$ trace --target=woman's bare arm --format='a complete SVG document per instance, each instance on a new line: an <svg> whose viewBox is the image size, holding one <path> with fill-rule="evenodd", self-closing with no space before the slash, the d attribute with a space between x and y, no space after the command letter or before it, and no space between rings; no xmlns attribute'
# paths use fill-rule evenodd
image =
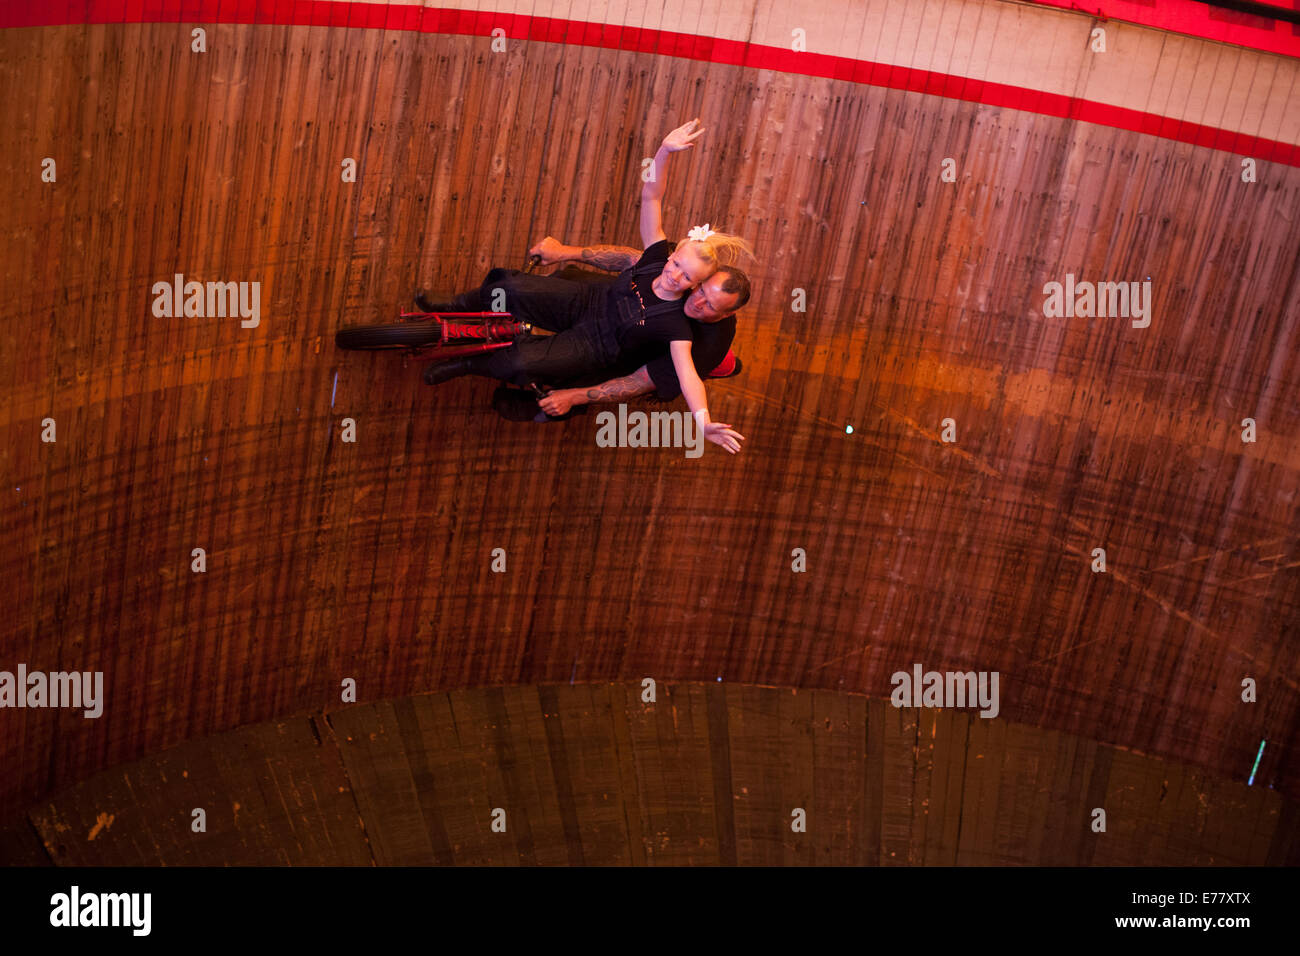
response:
<svg viewBox="0 0 1300 956"><path fill-rule="evenodd" d="M744 437L732 429L729 424L712 422L707 409L707 397L705 387L695 368L691 353L691 342L687 340L675 340L670 343L670 352L683 395L705 437L734 454L740 449L740 443Z"/></svg>
<svg viewBox="0 0 1300 956"><path fill-rule="evenodd" d="M694 142L704 131L697 118L670 132L663 141L653 159L653 173L641 189L640 228L643 245L647 247L666 238L662 224L662 198L665 192L666 161L668 154L693 148Z"/></svg>

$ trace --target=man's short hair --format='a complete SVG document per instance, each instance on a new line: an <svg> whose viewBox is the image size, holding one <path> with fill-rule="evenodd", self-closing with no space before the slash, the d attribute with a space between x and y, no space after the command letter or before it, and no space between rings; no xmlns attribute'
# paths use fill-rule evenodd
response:
<svg viewBox="0 0 1300 956"><path fill-rule="evenodd" d="M744 272L732 266L719 266L716 271L724 276L724 280L721 286L721 291L738 296L736 303L730 311L736 311L743 307L749 300L751 295L751 287L748 278Z"/></svg>

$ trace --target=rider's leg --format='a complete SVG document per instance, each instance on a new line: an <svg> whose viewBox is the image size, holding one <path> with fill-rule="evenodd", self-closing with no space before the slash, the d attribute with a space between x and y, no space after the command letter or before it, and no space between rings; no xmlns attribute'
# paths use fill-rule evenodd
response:
<svg viewBox="0 0 1300 956"><path fill-rule="evenodd" d="M480 288L461 294L448 302L436 303L417 296L417 304L426 312L475 312L498 311L508 312L516 319L550 331L558 332L566 330L601 306L609 279L593 282L580 282L558 276L536 276L513 270L496 268L490 271Z"/></svg>
<svg viewBox="0 0 1300 956"><path fill-rule="evenodd" d="M598 344L585 326L579 326L552 336L527 338L507 349L499 350L483 357L482 368L492 377L522 385L562 381L604 365Z"/></svg>
<svg viewBox="0 0 1300 956"><path fill-rule="evenodd" d="M430 365L424 376L426 383L435 384L466 374L476 374L524 385L566 380L608 364L609 358L601 349L598 341L589 327L581 325L552 336L527 338L507 348L480 355Z"/></svg>
<svg viewBox="0 0 1300 956"><path fill-rule="evenodd" d="M496 304L516 319L553 332L563 332L601 308L609 282L599 283L578 282L558 276L537 276L513 270L492 269L482 286L481 297L491 309Z"/></svg>

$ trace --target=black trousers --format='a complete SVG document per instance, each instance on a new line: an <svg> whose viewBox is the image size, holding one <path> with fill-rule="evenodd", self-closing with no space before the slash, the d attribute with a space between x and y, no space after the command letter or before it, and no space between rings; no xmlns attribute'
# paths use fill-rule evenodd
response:
<svg viewBox="0 0 1300 956"><path fill-rule="evenodd" d="M584 321L594 321L603 314L604 296L613 278L574 270L565 270L552 276L537 276L510 269L493 268L479 288L457 296L449 303L439 306L441 310L471 312L508 311L513 317L550 331L560 332ZM500 309L492 308L497 303L502 304Z"/></svg>
<svg viewBox="0 0 1300 956"><path fill-rule="evenodd" d="M608 279L589 281L561 276L537 276L500 268L491 270L480 288L458 296L449 304L448 311L493 311L492 306L500 302L513 317L558 334L527 338L510 347L470 359L476 373L521 385L535 383L556 386L587 378L616 363L619 353L614 333L603 320Z"/></svg>

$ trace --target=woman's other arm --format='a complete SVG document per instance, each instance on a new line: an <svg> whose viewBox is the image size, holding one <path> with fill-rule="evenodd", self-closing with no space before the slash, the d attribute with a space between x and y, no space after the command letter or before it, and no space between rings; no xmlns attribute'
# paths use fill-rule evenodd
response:
<svg viewBox="0 0 1300 956"><path fill-rule="evenodd" d="M732 429L729 424L712 422L708 414L706 390L703 383L695 369L691 354L691 342L687 340L675 340L670 343L670 351L682 393L695 418L697 424L707 439L735 454L740 448L740 443L745 437Z"/></svg>

